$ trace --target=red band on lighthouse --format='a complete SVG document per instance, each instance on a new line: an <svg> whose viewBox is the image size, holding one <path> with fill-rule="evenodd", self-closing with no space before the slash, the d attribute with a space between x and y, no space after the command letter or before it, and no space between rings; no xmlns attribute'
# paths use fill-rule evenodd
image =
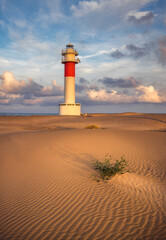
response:
<svg viewBox="0 0 166 240"><path fill-rule="evenodd" d="M75 62L66 62L65 64L64 73L65 77L75 77Z"/></svg>

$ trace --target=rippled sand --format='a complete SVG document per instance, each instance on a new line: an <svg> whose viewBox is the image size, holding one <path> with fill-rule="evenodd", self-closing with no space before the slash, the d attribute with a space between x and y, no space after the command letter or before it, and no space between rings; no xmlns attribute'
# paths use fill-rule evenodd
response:
<svg viewBox="0 0 166 240"><path fill-rule="evenodd" d="M138 114L127 113L123 114L93 114L86 117L35 116L27 117L0 117L0 240L30 240L59 239L66 240L71 239L88 240L124 240L162 240L166 239L165 208L166 202L164 197L166 193L166 115L152 114ZM107 182L96 182L92 176L95 172L92 168L91 161L95 159L102 160L107 152L114 158L119 159L124 154L131 172L121 175L117 175ZM86 125L96 124L100 129L85 129Z"/></svg>

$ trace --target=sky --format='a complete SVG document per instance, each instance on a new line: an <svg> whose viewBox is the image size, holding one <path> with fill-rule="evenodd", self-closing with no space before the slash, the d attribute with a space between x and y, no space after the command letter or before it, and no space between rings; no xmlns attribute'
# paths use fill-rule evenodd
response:
<svg viewBox="0 0 166 240"><path fill-rule="evenodd" d="M0 112L21 113L58 113L59 109L59 103L64 103L64 66L61 62L61 51L67 44L71 42L77 50L81 63L76 65L76 102L81 104L82 108L81 112L102 113L137 112L166 113L166 0L160 0L49 0L0 0Z"/></svg>

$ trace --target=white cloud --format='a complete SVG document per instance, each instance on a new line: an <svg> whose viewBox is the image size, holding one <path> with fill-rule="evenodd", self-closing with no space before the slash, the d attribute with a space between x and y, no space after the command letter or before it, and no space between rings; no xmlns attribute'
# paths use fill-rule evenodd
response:
<svg viewBox="0 0 166 240"><path fill-rule="evenodd" d="M81 1L80 0L78 4L74 4L70 7L72 14L72 20L77 17L76 25L79 25L79 28L81 28L82 32L86 32L85 31L89 32L93 31L96 35L96 38L101 38L101 31L103 35L105 35L111 31L116 31L119 29L123 29L122 32L123 36L123 30L129 27L128 21L127 21L126 17L129 12L139 12L140 8L141 8L146 4L152 2L153 0L118 0L94 0L92 1ZM97 36L99 32L100 36Z"/></svg>
<svg viewBox="0 0 166 240"><path fill-rule="evenodd" d="M136 102L151 103L160 103L165 102L165 99L160 97L159 92L152 86L142 86L142 85L135 88L135 95L130 95L130 93L127 94L119 93L115 90L111 89L109 92L105 89L96 90L94 89L87 91L87 94L90 100L99 102L118 103L132 103Z"/></svg>
<svg viewBox="0 0 166 240"><path fill-rule="evenodd" d="M44 99L49 97L53 101L54 101L63 95L63 88L57 85L55 80L52 81L52 86L44 86L40 85L32 80L33 79L28 79L28 81L15 79L15 78L12 72L5 71L3 75L1 76L0 77L1 82L0 85L0 104L16 104L14 103L20 104L24 104L28 105L33 104L38 104L44 102Z"/></svg>
<svg viewBox="0 0 166 240"><path fill-rule="evenodd" d="M35 21L41 25L39 26L41 26L47 29L50 25L54 24L63 23L72 20L67 15L62 12L63 4L67 4L66 3L66 1L64 2L60 0L48 0L46 1L44 0L40 6L40 8L36 16L36 20Z"/></svg>
<svg viewBox="0 0 166 240"><path fill-rule="evenodd" d="M71 6L71 10L73 11L75 17L81 17L85 15L86 14L91 13L89 12L97 10L101 8L102 4L97 2L98 1L90 1L92 2L86 1L81 1L83 2L79 2L78 7L77 7L74 5Z"/></svg>
<svg viewBox="0 0 166 240"><path fill-rule="evenodd" d="M137 94L138 92L137 100L140 102L146 102L157 103L161 103L162 101L162 99L159 94L157 90L155 90L153 86L138 86L136 89Z"/></svg>
<svg viewBox="0 0 166 240"><path fill-rule="evenodd" d="M1 92L3 90L5 92L10 92L17 91L21 88L22 88L26 86L26 82L23 80L19 80L21 81L16 80L13 75L12 72L8 72L6 70L2 76L2 83L0 87Z"/></svg>
<svg viewBox="0 0 166 240"><path fill-rule="evenodd" d="M139 12L141 11L135 12L137 11L132 11L128 13L127 15L128 16L126 17L133 16L137 19L139 19L146 16L149 12L150 11L143 11Z"/></svg>
<svg viewBox="0 0 166 240"><path fill-rule="evenodd" d="M97 91L93 89L87 92L87 94L90 100L96 101L98 102L102 102L119 103L128 103L133 102L133 98L134 97L125 95L121 94L118 94L118 92L114 90L110 91L112 92L108 92L104 89L101 89Z"/></svg>
<svg viewBox="0 0 166 240"><path fill-rule="evenodd" d="M20 31L16 31L11 28L9 28L9 33L13 41L12 42L10 46L10 48L11 48L23 51L25 53L23 54L28 53L33 54L37 53L41 55L45 53L49 54L48 53L52 52L53 47L55 47L55 46L52 42L46 41L44 41L38 38L31 32L27 31L27 32L21 34Z"/></svg>
<svg viewBox="0 0 166 240"><path fill-rule="evenodd" d="M153 12L149 11L143 11L139 12L141 11L135 12L137 11L132 11L128 13L127 16L127 20L135 24L144 24L149 25L152 21L154 17L154 16Z"/></svg>
<svg viewBox="0 0 166 240"><path fill-rule="evenodd" d="M78 5L79 6L73 5L71 6L71 10L72 10L75 17L81 17L92 14L98 11L100 14L105 13L112 15L117 15L117 17L120 17L119 13L123 14L125 13L126 14L127 12L137 10L146 4L153 1L154 0L122 0L98 0L94 1L80 1ZM98 17L100 16L95 16ZM107 17L109 16L104 16Z"/></svg>
<svg viewBox="0 0 166 240"><path fill-rule="evenodd" d="M4 65L9 64L9 60L8 59L0 58L0 62L2 67L2 64L6 64Z"/></svg>
<svg viewBox="0 0 166 240"><path fill-rule="evenodd" d="M94 57L99 56L106 54L110 54L114 51L118 49L115 48L111 48L110 50L101 50L93 54L81 56L78 57L81 59L85 59Z"/></svg>

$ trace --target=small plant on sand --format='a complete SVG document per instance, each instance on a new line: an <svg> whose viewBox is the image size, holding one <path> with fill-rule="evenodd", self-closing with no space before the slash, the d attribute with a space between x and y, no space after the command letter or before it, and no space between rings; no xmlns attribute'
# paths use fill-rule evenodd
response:
<svg viewBox="0 0 166 240"><path fill-rule="evenodd" d="M122 155L121 160L113 160L115 161L111 163L112 159L111 155L106 154L106 155L103 161L102 162L98 160L92 161L92 165L95 170L97 170L100 176L103 180L109 180L109 178L117 173L119 173L123 174L124 172L124 170L127 165L126 161Z"/></svg>
<svg viewBox="0 0 166 240"><path fill-rule="evenodd" d="M88 129L96 129L100 128L96 125L89 125L84 128Z"/></svg>

